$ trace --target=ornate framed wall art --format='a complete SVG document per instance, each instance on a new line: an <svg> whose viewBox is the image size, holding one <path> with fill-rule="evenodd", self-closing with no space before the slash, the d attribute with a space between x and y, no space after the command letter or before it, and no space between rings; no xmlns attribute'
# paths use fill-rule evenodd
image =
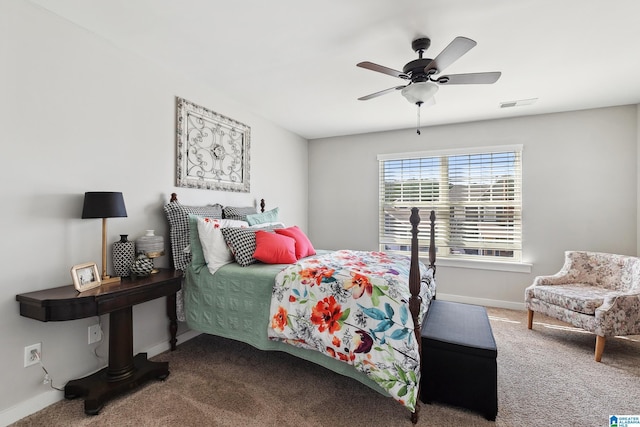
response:
<svg viewBox="0 0 640 427"><path fill-rule="evenodd" d="M177 102L177 124L176 128L177 148L177 159L176 164L177 186L182 187L229 191L250 192L250 127L244 124L178 97Z"/></svg>

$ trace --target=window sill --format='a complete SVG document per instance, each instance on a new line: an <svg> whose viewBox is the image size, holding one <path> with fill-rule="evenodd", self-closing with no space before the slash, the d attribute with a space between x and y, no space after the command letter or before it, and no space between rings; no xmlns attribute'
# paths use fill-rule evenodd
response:
<svg viewBox="0 0 640 427"><path fill-rule="evenodd" d="M472 269L487 270L512 272L525 273L531 273L532 268L532 264L523 262L504 262L477 260L462 259L442 258L436 258L436 266Z"/></svg>

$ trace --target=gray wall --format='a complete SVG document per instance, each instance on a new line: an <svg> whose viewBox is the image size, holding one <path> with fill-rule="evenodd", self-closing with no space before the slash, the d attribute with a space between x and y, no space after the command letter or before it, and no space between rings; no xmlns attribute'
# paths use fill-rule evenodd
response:
<svg viewBox="0 0 640 427"><path fill-rule="evenodd" d="M221 203L231 205L248 205L264 197L268 207L280 206L281 220L307 229L307 141L267 121L210 88L135 56L25 1L1 1L0 10L0 120L2 203L0 227L0 253L3 273L0 282L0 426L63 396L42 383L43 373L39 366L23 368L23 347L42 341L43 360L57 387L106 365L107 343L87 346L87 328L98 318L46 323L19 316L15 294L58 286L71 283L70 266L89 261L101 262L101 220L80 220L84 191L123 191L129 217L108 220L108 241L115 242L121 233L137 238L150 228L168 238L166 222L161 209L171 192L177 192L183 204ZM252 126L251 194L175 188L175 100L176 95ZM163 299L134 306L134 348L136 352L168 344L168 326ZM161 265L168 265L167 256L159 259ZM108 330L108 316L103 316L104 327ZM101 359L92 354L96 347Z"/></svg>
<svg viewBox="0 0 640 427"><path fill-rule="evenodd" d="M635 105L610 108L424 128L420 137L412 130L386 132L312 140L309 144L309 211L310 237L316 246L329 249L348 248L363 250L378 249L378 154L509 144L523 144L523 261L533 264L530 273L521 273L441 266L437 270L439 294L449 299L516 308L522 308L524 288L532 282L534 275L557 273L563 262L563 251L572 249L600 251L635 255L637 250L637 151L638 117Z"/></svg>

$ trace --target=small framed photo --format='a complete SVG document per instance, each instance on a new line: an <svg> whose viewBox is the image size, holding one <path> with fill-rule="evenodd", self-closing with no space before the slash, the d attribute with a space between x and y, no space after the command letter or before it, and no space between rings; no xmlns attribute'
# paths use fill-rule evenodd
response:
<svg viewBox="0 0 640 427"><path fill-rule="evenodd" d="M76 265L71 268L71 274L74 286L78 292L82 292L100 286L101 282L100 275L96 263L90 262L87 263Z"/></svg>

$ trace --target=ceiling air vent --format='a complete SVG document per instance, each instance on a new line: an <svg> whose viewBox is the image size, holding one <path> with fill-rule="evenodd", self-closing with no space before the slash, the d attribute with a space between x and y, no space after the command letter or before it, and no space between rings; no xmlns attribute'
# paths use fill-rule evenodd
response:
<svg viewBox="0 0 640 427"><path fill-rule="evenodd" d="M537 98L530 98L532 99L528 99L512 101L501 102L500 104L500 108L508 108L512 107L530 105L534 103L539 99Z"/></svg>

